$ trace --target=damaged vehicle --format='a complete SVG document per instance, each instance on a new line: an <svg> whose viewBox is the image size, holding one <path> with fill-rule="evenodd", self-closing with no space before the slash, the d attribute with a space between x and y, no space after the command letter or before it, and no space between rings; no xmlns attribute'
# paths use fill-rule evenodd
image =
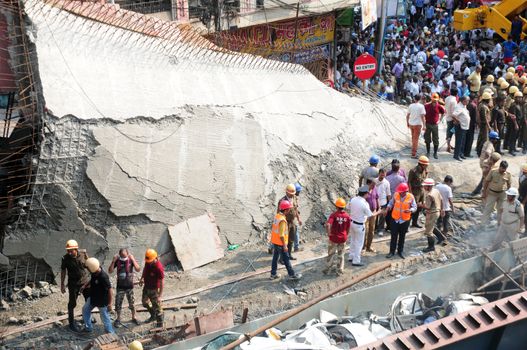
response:
<svg viewBox="0 0 527 350"><path fill-rule="evenodd" d="M468 294L460 294L456 300L450 297L440 297L432 299L423 293L417 293L406 293L399 296L392 305L388 317L391 331L395 333L410 329L421 325L435 321L444 317L461 313L489 302L486 298L475 296Z"/></svg>

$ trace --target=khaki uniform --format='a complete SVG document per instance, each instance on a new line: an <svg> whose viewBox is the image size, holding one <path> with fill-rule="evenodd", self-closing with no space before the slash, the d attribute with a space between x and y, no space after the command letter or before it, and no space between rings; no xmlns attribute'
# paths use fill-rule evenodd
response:
<svg viewBox="0 0 527 350"><path fill-rule="evenodd" d="M490 140L484 143L481 151L480 160L480 168L482 169L483 177L486 177L490 169L489 168L491 156L495 151L495 150L494 146Z"/></svg>
<svg viewBox="0 0 527 350"><path fill-rule="evenodd" d="M428 176L428 171L423 168L419 165L409 171L408 178L408 183L411 188L411 192L414 196L415 199L418 204L424 202L424 191L422 187L422 183Z"/></svg>
<svg viewBox="0 0 527 350"><path fill-rule="evenodd" d="M480 129L478 135L476 149L479 155L484 144L488 139L488 134L490 130L488 130L487 124L491 122L491 115L489 106L485 103L479 103L478 110L479 116L478 125Z"/></svg>
<svg viewBox="0 0 527 350"><path fill-rule="evenodd" d="M497 91L493 84L488 83L484 85L480 88L479 94L482 95L485 89L490 89L493 93L493 95L494 99L497 95Z"/></svg>
<svg viewBox="0 0 527 350"><path fill-rule="evenodd" d="M498 228L497 236L494 242L492 250L499 248L499 247L503 241L512 241L518 239L520 231L521 223L524 219L524 210L523 206L519 201L515 199L512 203L507 200L503 203L503 210L500 224Z"/></svg>
<svg viewBox="0 0 527 350"><path fill-rule="evenodd" d="M502 175L499 171L499 167L491 170L485 179L486 182L488 182L487 192L487 196L484 210L482 216L482 225L485 225L489 223L491 213L493 212L496 206L498 217L498 222L500 222L500 217L501 215L503 202L505 201L506 196L505 192L511 185L511 174L506 170Z"/></svg>
<svg viewBox="0 0 527 350"><path fill-rule="evenodd" d="M425 199L425 208L426 218L424 235L427 237L433 237L433 233L435 225L437 221L440 216L442 205L442 200L440 192L434 188L426 194Z"/></svg>

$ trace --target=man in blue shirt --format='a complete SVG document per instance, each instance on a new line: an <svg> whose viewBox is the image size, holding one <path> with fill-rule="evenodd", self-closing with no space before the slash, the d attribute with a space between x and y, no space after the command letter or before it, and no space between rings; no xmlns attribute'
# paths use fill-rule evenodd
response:
<svg viewBox="0 0 527 350"><path fill-rule="evenodd" d="M518 48L518 46L513 40L512 36L510 35L509 34L507 42L506 40L502 45L503 49L503 61L506 65L507 64L513 61L514 53Z"/></svg>

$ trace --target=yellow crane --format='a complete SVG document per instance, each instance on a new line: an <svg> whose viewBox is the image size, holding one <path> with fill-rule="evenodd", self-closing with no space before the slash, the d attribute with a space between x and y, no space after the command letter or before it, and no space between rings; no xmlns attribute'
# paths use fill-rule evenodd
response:
<svg viewBox="0 0 527 350"><path fill-rule="evenodd" d="M490 28L492 29L503 38L507 39L511 29L511 21L516 15L520 15L527 7L527 0L504 0L490 6L484 5L477 8L467 8L454 11L454 29L463 31L468 30ZM523 17L520 18L523 22L522 38L526 36L527 22Z"/></svg>

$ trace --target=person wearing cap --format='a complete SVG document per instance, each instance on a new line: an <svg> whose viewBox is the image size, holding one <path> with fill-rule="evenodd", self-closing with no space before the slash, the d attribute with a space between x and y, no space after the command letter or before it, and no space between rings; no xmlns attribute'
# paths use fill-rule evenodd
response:
<svg viewBox="0 0 527 350"><path fill-rule="evenodd" d="M407 114L406 118L407 122L407 125L411 132L411 158L417 158L417 153L419 138L421 134L421 129L426 125L425 117L426 113L424 105L421 102L421 95L417 94L414 98L414 102L409 105Z"/></svg>
<svg viewBox="0 0 527 350"><path fill-rule="evenodd" d="M467 77L467 81L468 81L470 87L470 91L474 93L479 93L481 86L481 74L482 68L479 64L474 71Z"/></svg>
<svg viewBox="0 0 527 350"><path fill-rule="evenodd" d="M513 114L515 116L518 127L517 134L517 146L522 149L522 153L525 154L527 153L527 139L525 135L527 133L526 122L526 117L523 112L523 93L520 91L515 91L514 96L514 101L509 109L509 114ZM515 149L516 143L509 148L509 151L511 148Z"/></svg>
<svg viewBox="0 0 527 350"><path fill-rule="evenodd" d="M425 200L424 193L422 186L423 181L428 177L428 171L429 159L425 156L421 156L418 160L418 164L414 168L409 171L408 178L408 183L410 192L413 196L417 204L417 209L413 212L412 217L412 227L421 228L421 227L418 221L419 215L420 212Z"/></svg>
<svg viewBox="0 0 527 350"><path fill-rule="evenodd" d="M349 246L349 255L348 259L352 264L352 266L361 266L365 265L361 261L361 251L364 244L365 232L365 224L367 219L379 213L377 212L372 212L366 198L370 188L365 184L358 189L358 195L351 199L348 205L351 219L351 228L349 238L350 241Z"/></svg>
<svg viewBox="0 0 527 350"><path fill-rule="evenodd" d="M504 107L505 100L502 98L497 98L495 102L495 106L493 108L491 112L491 128L499 135L504 135L507 112ZM499 138L494 144L494 150L499 153L501 153L501 141Z"/></svg>
<svg viewBox="0 0 527 350"><path fill-rule="evenodd" d="M417 205L413 195L409 191L409 186L405 183L400 183L397 187L393 196L383 214L387 216L390 212L391 230L390 250L386 258L392 258L395 254L397 249L397 254L404 260L404 249L405 237L408 230L412 214L417 210Z"/></svg>
<svg viewBox="0 0 527 350"><path fill-rule="evenodd" d="M328 274L334 267L334 260L336 260L336 271L337 275L343 274L345 255L345 244L350 233L351 223L351 218L345 210L346 208L346 201L342 198L338 198L335 203L337 210L331 214L326 223L326 231L328 235L328 256L326 262L326 267L323 271L324 274Z"/></svg>
<svg viewBox="0 0 527 350"><path fill-rule="evenodd" d="M497 220L499 225L502 211L502 205L505 199L505 191L511 187L511 175L507 170L508 166L508 162L502 160L498 169L492 169L485 179L483 187L482 200L485 205L482 216L482 226L486 226L495 207L497 210Z"/></svg>
<svg viewBox="0 0 527 350"><path fill-rule="evenodd" d="M82 309L83 318L85 326L83 330L84 333L93 333L92 318L92 310L97 307L106 332L109 333L114 333L109 312L112 306L112 291L110 279L108 275L100 266L99 261L95 258L88 258L85 263L87 268L91 274L90 285L90 290L88 298Z"/></svg>
<svg viewBox="0 0 527 350"><path fill-rule="evenodd" d="M294 246L294 242L296 238L297 227L296 222L297 220L299 225L302 225L298 208L298 200L296 196L296 188L294 184L287 184L285 193L286 192L285 196L281 198L278 202L277 209L277 214L280 210L280 203L285 200L290 202L293 207L286 212L287 226L289 231L288 234L288 250L289 260L296 260L296 258L292 256L292 250Z"/></svg>
<svg viewBox="0 0 527 350"><path fill-rule="evenodd" d="M491 120L490 105L492 98L492 96L485 91L481 97L481 101L478 107L479 115L479 120L478 122L479 130L476 148L476 150L478 157L481 155L481 150L485 142L488 141L488 134L491 130L490 124Z"/></svg>
<svg viewBox="0 0 527 350"><path fill-rule="evenodd" d="M465 158L464 154L465 144L465 137L470 125L470 116L469 111L467 107L470 101L469 96L462 96L460 100L452 114L453 121L455 132L455 142L454 159L461 161Z"/></svg>
<svg viewBox="0 0 527 350"><path fill-rule="evenodd" d="M435 251L435 244L434 233L438 233L438 231L434 231L437 222L440 217L444 216L442 197L440 192L435 187L435 180L428 178L423 181L423 187L425 191L425 200L423 208L425 212L426 217L424 234L427 239L428 246L421 251L426 252ZM444 242L445 238L440 234L438 238L438 244Z"/></svg>
<svg viewBox="0 0 527 350"><path fill-rule="evenodd" d="M502 81L499 86L500 88L498 92L497 98L507 100L508 94L508 90L510 86L510 85L508 82L504 81Z"/></svg>
<svg viewBox="0 0 527 350"><path fill-rule="evenodd" d="M510 242L518 239L519 235L523 232L525 225L525 218L524 207L518 199L519 192L516 188L512 187L505 192L507 198L503 205L503 210L498 228L497 235L490 250L493 251L499 248L504 241Z"/></svg>
<svg viewBox="0 0 527 350"><path fill-rule="evenodd" d="M121 248L118 253L113 258L108 269L109 275L116 269L117 278L115 302L115 306L116 318L114 322L114 327L118 329L121 325L121 314L122 306L125 296L127 299L129 308L131 312L132 322L137 325L140 324L136 318L135 301L133 288L134 284L134 272L140 272L140 267L133 255L129 253L127 248Z"/></svg>
<svg viewBox="0 0 527 350"><path fill-rule="evenodd" d="M505 136L506 142L504 148L508 149L510 155L515 156L517 151L517 146L518 136L521 130L521 126L524 122L521 103L522 101L523 95L519 92L517 87L513 86L508 91L513 94L514 98L507 111L506 126L507 131Z"/></svg>
<svg viewBox="0 0 527 350"><path fill-rule="evenodd" d="M440 98L437 93L433 93L431 102L425 104L425 119L426 123L425 128L425 133L424 135L427 152L427 156L431 155L430 154L430 145L433 141L434 149L434 158L437 159L438 158L437 153L439 146L438 125L442 117L445 112L445 108L439 103Z"/></svg>
<svg viewBox="0 0 527 350"><path fill-rule="evenodd" d="M377 167L380 160L380 158L376 155L372 155L369 159L369 166L364 168L361 172L360 176L359 177L359 187L363 185L363 182L368 179L374 179L378 177L378 173L379 169Z"/></svg>
<svg viewBox="0 0 527 350"><path fill-rule="evenodd" d="M88 255L84 249L80 250L77 241L73 240L68 240L66 244L66 254L62 257L61 264L61 292L63 295L66 291L66 286L65 281L67 275L68 303L67 307L68 311L68 323L70 330L77 332L80 331L74 320L74 310L77 304L77 298L81 292L86 300L89 294L89 288L86 287L89 285L90 278L85 266L85 263L88 258Z"/></svg>
<svg viewBox="0 0 527 350"><path fill-rule="evenodd" d="M275 215L271 230L271 242L273 245L273 255L271 269L270 279L275 280L281 277L277 272L278 264L278 260L281 259L285 266L290 279L297 280L301 278L301 274L296 274L291 265L288 252L288 247L289 233L288 222L286 217L293 208L293 206L289 200L282 200L279 204L278 212Z"/></svg>
<svg viewBox="0 0 527 350"><path fill-rule="evenodd" d="M435 188L438 190L441 195L443 207L443 211L444 215L439 217L436 224L437 229L441 232L444 237L447 237L450 225L450 216L454 213L453 196L452 186L453 184L453 177L450 175L446 175L444 179L443 183L437 184Z"/></svg>
<svg viewBox="0 0 527 350"><path fill-rule="evenodd" d="M490 89L492 91L493 95L493 96L497 96L497 91L494 85L494 83L495 79L493 75L489 74L486 78L486 84L482 86L481 87L479 93L481 96L486 89Z"/></svg>
<svg viewBox="0 0 527 350"><path fill-rule="evenodd" d="M157 323L157 327L162 327L164 318L161 300L164 288L164 280L165 276L164 267L158 257L157 251L149 247L145 253L144 265L142 275L138 284L143 287L142 294L142 305L146 308L150 315L150 317L144 322L149 323L155 320Z"/></svg>

